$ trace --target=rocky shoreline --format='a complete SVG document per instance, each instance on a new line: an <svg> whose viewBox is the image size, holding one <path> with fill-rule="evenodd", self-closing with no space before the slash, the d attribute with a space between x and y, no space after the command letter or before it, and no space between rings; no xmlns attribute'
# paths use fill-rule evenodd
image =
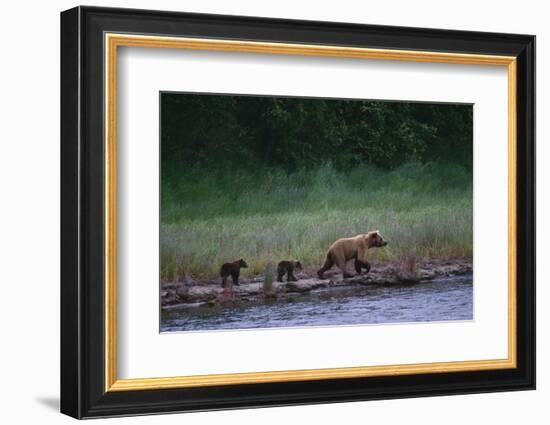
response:
<svg viewBox="0 0 550 425"><path fill-rule="evenodd" d="M204 281L198 281L188 278L180 282L161 282L161 309L204 307L214 307L218 305L241 305L276 300L291 300L303 294L336 288L346 288L355 286L376 285L388 286L411 285L436 278L468 274L472 273L472 258L452 258L416 262L408 260L401 263L388 263L372 264L372 268L368 274L357 275L350 278L342 279L342 274L335 269L330 273L326 273L326 278L321 280L312 273L307 271L297 274L299 280L295 282L274 282L266 286L264 276L240 279L240 285L225 289L221 288L220 280Z"/></svg>

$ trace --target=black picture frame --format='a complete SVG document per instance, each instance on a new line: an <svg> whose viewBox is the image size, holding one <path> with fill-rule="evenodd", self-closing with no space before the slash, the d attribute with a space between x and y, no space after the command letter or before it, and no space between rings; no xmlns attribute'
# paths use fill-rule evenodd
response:
<svg viewBox="0 0 550 425"><path fill-rule="evenodd" d="M76 418L82 418L319 403L535 389L535 36L525 35L381 26L138 10L88 7L78 7L61 12L61 412ZM105 183L104 144L104 32L131 33L287 43L296 43L408 50L514 56L517 60L517 367L512 369L286 382L113 392L105 391L104 292L104 191Z"/></svg>

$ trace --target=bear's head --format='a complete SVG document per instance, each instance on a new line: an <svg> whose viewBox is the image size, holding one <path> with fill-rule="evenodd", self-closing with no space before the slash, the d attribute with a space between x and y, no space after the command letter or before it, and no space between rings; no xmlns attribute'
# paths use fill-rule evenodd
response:
<svg viewBox="0 0 550 425"><path fill-rule="evenodd" d="M302 269L302 265L300 261L296 260L295 262L294 260L294 266L297 271L301 271Z"/></svg>
<svg viewBox="0 0 550 425"><path fill-rule="evenodd" d="M366 234L365 236L367 241L367 245L369 248L374 247L383 247L387 245L388 243L380 234L379 230L374 230L376 231L371 231Z"/></svg>
<svg viewBox="0 0 550 425"><path fill-rule="evenodd" d="M240 268L248 268L248 266L246 262L241 258L242 259L238 260L238 264Z"/></svg>

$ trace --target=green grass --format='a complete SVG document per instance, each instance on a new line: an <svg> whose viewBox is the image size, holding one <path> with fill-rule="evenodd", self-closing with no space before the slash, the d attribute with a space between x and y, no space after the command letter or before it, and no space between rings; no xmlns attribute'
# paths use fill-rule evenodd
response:
<svg viewBox="0 0 550 425"><path fill-rule="evenodd" d="M169 280L183 274L197 278L216 278L222 263L243 258L250 264L243 276L264 273L267 262L276 263L283 259L300 259L306 269L313 270L319 267L330 244L337 239L377 229L390 242L386 248L369 250L369 260L394 261L410 256L425 258L472 255L472 175L459 166L432 164L408 164L392 171L382 171L372 166L362 166L346 172L338 171L328 164L315 170L299 170L290 174L271 168L247 166L237 171L219 170L187 170L177 175L163 175L160 237L161 245L161 278Z"/></svg>

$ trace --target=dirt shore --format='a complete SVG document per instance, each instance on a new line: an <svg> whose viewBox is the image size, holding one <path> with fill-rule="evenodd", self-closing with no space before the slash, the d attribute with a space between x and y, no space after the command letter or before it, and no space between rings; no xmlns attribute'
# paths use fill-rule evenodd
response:
<svg viewBox="0 0 550 425"><path fill-rule="evenodd" d="M220 304L242 304L262 302L271 299L283 300L289 296L296 296L316 291L360 285L412 285L439 277L459 275L472 273L472 258L451 258L449 259L436 259L427 261L395 263L385 263L373 264L369 273L342 279L342 274L335 268L331 271L326 273L325 279L319 279L314 273L306 271L297 274L299 280L295 282L275 282L265 290L264 285L264 275L251 278L241 278L239 286L223 289L219 280L199 281L187 278L180 282L161 282L161 305L163 309L188 307L213 306Z"/></svg>

